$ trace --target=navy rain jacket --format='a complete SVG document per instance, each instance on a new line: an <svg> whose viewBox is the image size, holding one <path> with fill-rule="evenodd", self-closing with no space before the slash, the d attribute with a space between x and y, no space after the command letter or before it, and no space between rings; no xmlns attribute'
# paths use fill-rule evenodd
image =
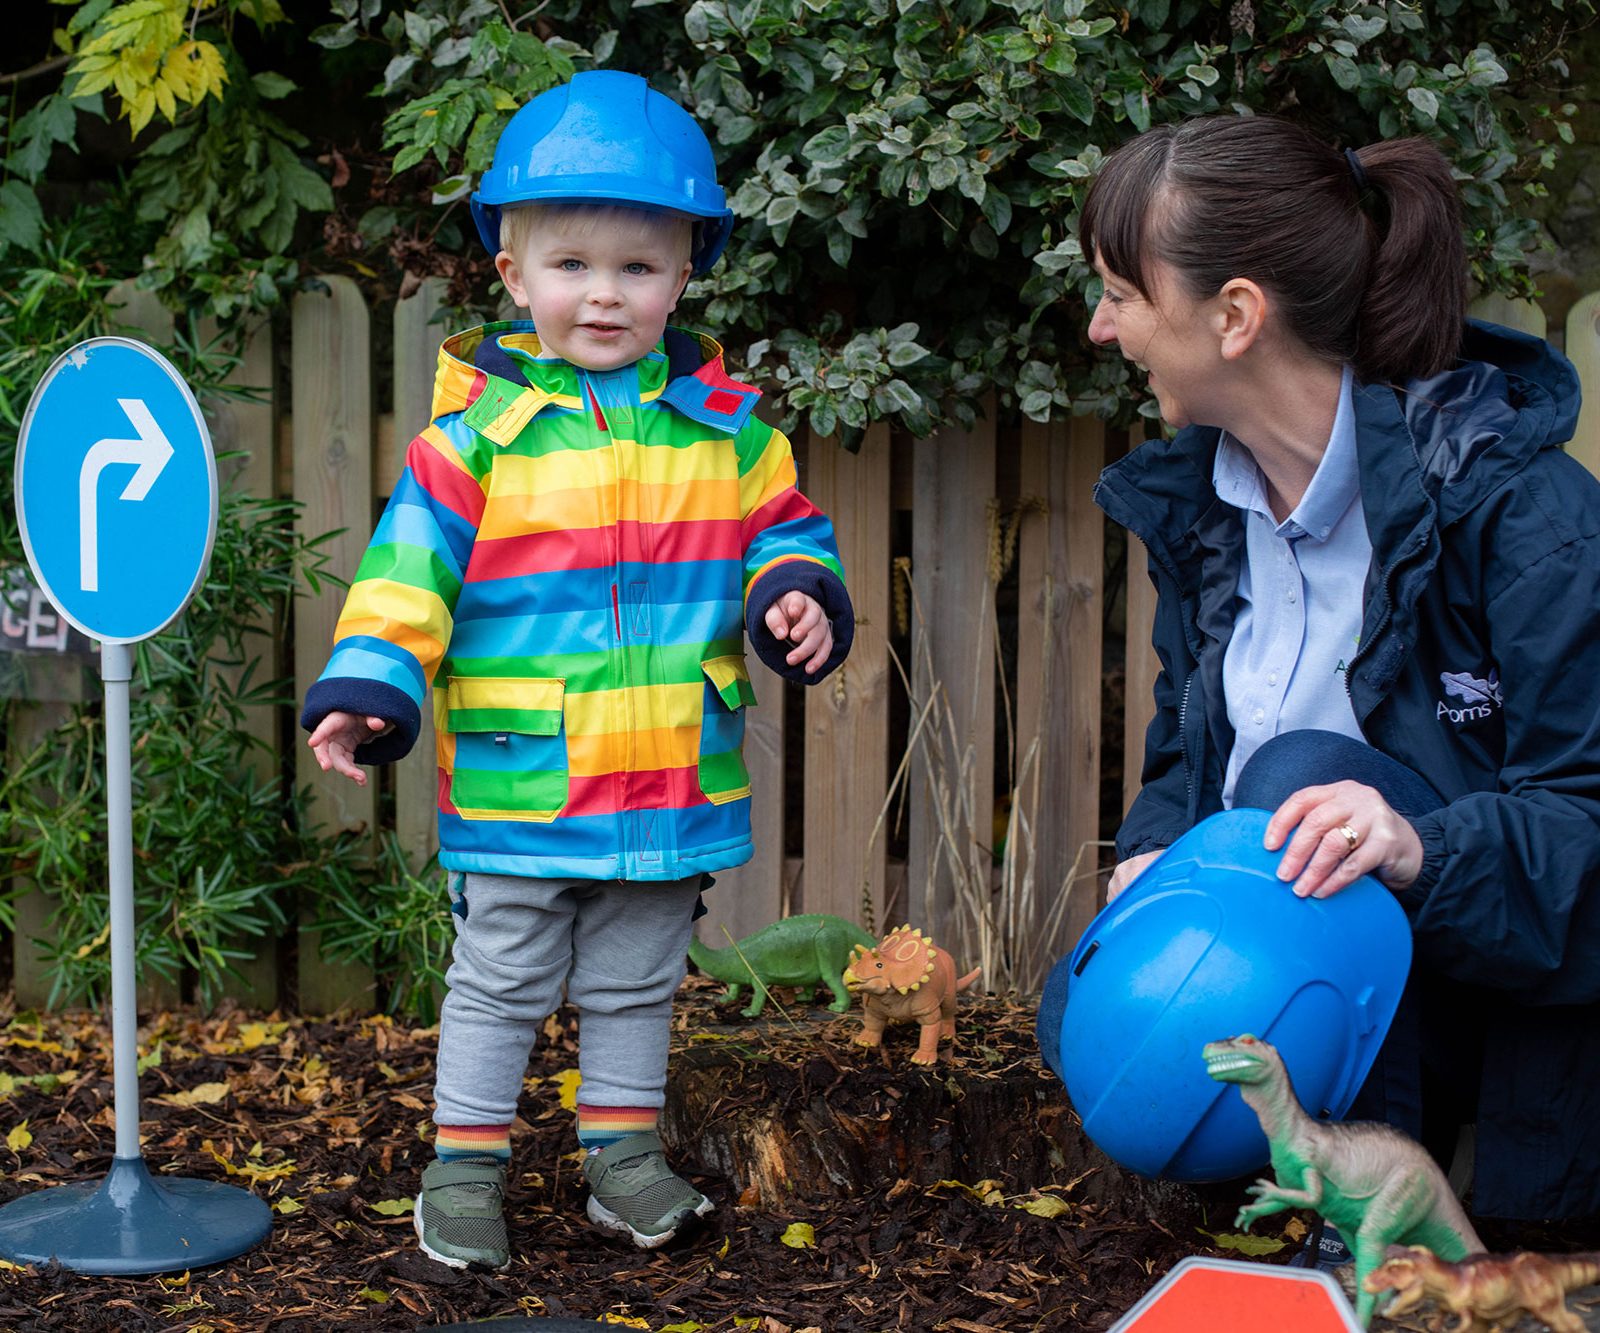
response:
<svg viewBox="0 0 1600 1333"><path fill-rule="evenodd" d="M1466 984L1483 1016L1474 1212L1522 1219L1600 1214L1600 483L1559 448L1574 431L1580 396L1572 364L1540 340L1473 321L1453 369L1403 386L1356 383L1354 397L1362 500L1373 551L1360 642L1345 679L1366 741L1425 776L1449 804L1415 821L1425 856L1416 884L1397 895L1414 925L1416 970ZM1219 810L1224 767L1233 739L1221 679L1245 545L1242 511L1218 499L1211 481L1219 431L1191 426L1171 440L1145 443L1103 473L1095 497L1105 512L1143 540L1158 593L1154 641L1161 662L1139 793L1117 837L1118 859L1167 846L1200 819Z"/></svg>

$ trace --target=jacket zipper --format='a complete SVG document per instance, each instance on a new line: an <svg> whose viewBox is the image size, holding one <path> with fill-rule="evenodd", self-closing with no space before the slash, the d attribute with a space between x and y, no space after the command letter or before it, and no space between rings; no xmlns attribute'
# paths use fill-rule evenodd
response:
<svg viewBox="0 0 1600 1333"><path fill-rule="evenodd" d="M632 747L634 726L633 707L626 642L624 638L620 610L620 579L622 567L622 546L620 532L621 479L619 458L615 438L601 409L595 389L585 375L584 385L598 432L607 436L613 460L614 510L619 516L618 525L612 528L614 578L611 591L616 632L620 691L619 705L624 715L622 733L626 738L627 749L621 771L614 775L619 845L624 853L621 878L627 878L630 852L627 837L626 805L631 774L635 759Z"/></svg>
<svg viewBox="0 0 1600 1333"><path fill-rule="evenodd" d="M1191 758L1189 751L1186 720L1190 695L1198 669L1198 663L1186 680L1179 710L1179 727L1180 753L1184 770L1187 808L1187 814L1192 818L1195 806Z"/></svg>

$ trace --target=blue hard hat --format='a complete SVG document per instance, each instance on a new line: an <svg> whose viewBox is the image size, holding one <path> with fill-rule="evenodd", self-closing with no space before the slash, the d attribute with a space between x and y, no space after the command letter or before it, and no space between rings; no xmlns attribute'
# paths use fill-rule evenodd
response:
<svg viewBox="0 0 1600 1333"><path fill-rule="evenodd" d="M1047 1064L1060 1076L1091 1140L1115 1162L1147 1176L1194 1182L1230 1179L1256 1170L1269 1159L1269 1147L1255 1115L1235 1089L1208 1077L1201 1052L1205 1043L1249 1032L1277 1047L1303 1107L1316 1119L1339 1119L1347 1112L1379 1050L1402 995L1413 951L1409 923L1391 891L1367 875L1327 899L1297 898L1275 872L1282 854L1262 848L1269 811L1239 808L1208 818L1180 837L1089 925L1072 954L1053 970L1040 1007L1039 1038Z"/></svg>
<svg viewBox="0 0 1600 1333"><path fill-rule="evenodd" d="M492 163L471 198L471 211L481 239L492 255L498 253L501 205L539 202L597 202L680 213L702 220L692 261L696 274L706 272L720 255L732 231L733 217L717 179L712 147L694 117L637 75L605 70L577 73L568 83L540 94L515 113L498 139Z"/></svg>

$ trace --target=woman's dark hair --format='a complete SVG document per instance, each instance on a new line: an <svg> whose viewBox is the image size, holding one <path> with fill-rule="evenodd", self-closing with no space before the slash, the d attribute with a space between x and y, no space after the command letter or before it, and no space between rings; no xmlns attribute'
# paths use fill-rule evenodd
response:
<svg viewBox="0 0 1600 1333"><path fill-rule="evenodd" d="M1380 142L1347 157L1295 124L1275 117L1222 115L1153 128L1110 155L1090 190L1079 225L1085 255L1150 296L1152 260L1166 261L1180 274L1195 299L1212 297L1231 278L1250 278L1270 293L1289 331L1318 356L1351 364L1364 381L1399 381L1439 373L1458 356L1466 305L1466 263L1456 188L1444 156L1427 141L1415 138Z"/></svg>

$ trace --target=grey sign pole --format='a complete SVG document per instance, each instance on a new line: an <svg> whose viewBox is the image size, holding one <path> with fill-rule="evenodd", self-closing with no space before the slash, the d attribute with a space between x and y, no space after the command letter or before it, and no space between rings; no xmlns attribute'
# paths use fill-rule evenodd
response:
<svg viewBox="0 0 1600 1333"><path fill-rule="evenodd" d="M137 1019L132 841L130 704L133 652L128 644L102 644L107 799L115 1116L115 1152L118 1159L140 1158L139 1134L140 1110L137 1065Z"/></svg>

